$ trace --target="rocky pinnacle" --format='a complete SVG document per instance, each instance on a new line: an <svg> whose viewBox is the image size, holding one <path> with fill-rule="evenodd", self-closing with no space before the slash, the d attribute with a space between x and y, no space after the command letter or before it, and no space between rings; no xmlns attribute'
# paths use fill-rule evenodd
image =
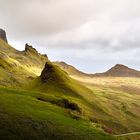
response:
<svg viewBox="0 0 140 140"><path fill-rule="evenodd" d="M6 35L6 32L2 29L0 29L0 38L6 42L7 43L8 43Z"/></svg>

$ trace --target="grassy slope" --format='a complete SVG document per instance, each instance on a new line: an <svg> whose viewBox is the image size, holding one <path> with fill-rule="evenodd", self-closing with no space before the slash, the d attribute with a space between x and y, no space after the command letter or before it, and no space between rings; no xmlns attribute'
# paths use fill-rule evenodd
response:
<svg viewBox="0 0 140 140"><path fill-rule="evenodd" d="M34 77L35 77L40 74L43 68L45 63L48 60L45 57L37 53L28 52L28 53L18 51L13 48L2 40L0 38L0 85L7 86L15 87L20 86L26 82L24 81L29 81Z"/></svg>
<svg viewBox="0 0 140 140"><path fill-rule="evenodd" d="M7 86L4 88L0 87L0 129L0 139L4 140L11 139L15 140L18 139L22 140L23 139L30 140L31 138L35 140L46 139L94 139L101 140L115 139L110 136L105 134L100 128L96 128L94 124L89 121L81 112L73 111L64 107L58 105L63 99L67 99L71 103L75 105L80 106L80 108L84 107L84 111L85 110L90 108L86 105L88 103L82 100L81 101L83 94L92 92L83 86L82 86L72 79L57 67L55 67L56 72L56 76L58 76L60 81L51 81L47 84L41 83L39 78L35 79L28 91L22 91L21 86L26 83L31 83L29 82L33 80L32 77L35 77L39 72L44 64L43 63L47 60L39 54L19 52L4 42L5 41L0 40L0 85ZM13 90L6 87L8 86L16 88L18 90ZM33 91L43 91L41 92L30 92ZM43 98L42 102L39 98ZM53 74L51 77L55 76ZM45 94L43 94L44 90Z"/></svg>
<svg viewBox="0 0 140 140"><path fill-rule="evenodd" d="M49 76L47 81L45 82L42 81L40 77L32 81L29 85L25 86L25 89L37 91L43 92L49 95L55 95L59 97L68 98L68 99L73 101L79 105L83 110L83 113L87 116L91 115L92 110L92 106L88 101L87 99L84 99L84 96L88 96L88 95L92 94L92 91L89 89L85 87L80 84L75 80L71 78L62 70L57 66L54 65L50 63L49 65L52 65L53 67L54 68L52 73L49 73Z"/></svg>
<svg viewBox="0 0 140 140"><path fill-rule="evenodd" d="M1 127L0 132L1 136L4 140L4 136L8 134L10 139L30 139L31 136L34 139L44 139L46 136L51 139L70 139L94 139L92 138L101 139L110 139L111 137L105 135L102 131L95 128L96 124L99 128L102 127L96 123L102 124L105 130L110 131L110 128L115 132L129 131L126 126L130 127L130 131L134 126L127 125L119 119L113 116L120 114L115 114L115 115L111 112L114 108L108 102L106 98L100 98L99 96L102 91L102 88L93 87L86 84L87 88L81 85L76 81L72 79L63 71L58 67L53 65L54 69L54 73L50 76L50 80L46 83L42 82L40 78L34 80L30 77L35 77L40 72L44 62L46 61L42 56L30 53L25 55L23 52L19 52L12 48L1 40L0 41L0 85L15 87L18 87L33 80L30 84L27 91L17 90L13 90L5 88L0 89L1 102L0 113L1 121L2 119L0 126ZM82 113L80 114L77 112L69 111L61 107L61 108L51 104L50 103L59 101L60 102L64 100L62 99L66 99L82 108ZM45 101L37 100L38 96L42 98ZM136 125L137 120L133 119L135 120L130 122ZM39 92L30 92L32 91L37 91ZM71 136L67 137L67 134ZM43 108L48 109L47 111ZM5 139L9 139L8 138L7 136ZM110 110L108 108L111 106ZM89 123L89 119L91 120Z"/></svg>
<svg viewBox="0 0 140 140"><path fill-rule="evenodd" d="M93 92L93 96L91 95L88 100L92 102L94 98L94 104L98 104L100 108L104 111L102 112L98 109L94 110L96 112L94 116L98 122L105 124L109 128L110 128L115 132L120 133L135 132L140 131L140 110L139 112L140 104L139 102L140 98L140 90L139 86L140 80L139 78L121 78L117 77L115 78L111 77L93 78L84 78L84 79L80 77L72 77L78 80L84 85L91 89ZM103 115L103 112L104 112L110 116L110 117Z"/></svg>
<svg viewBox="0 0 140 140"><path fill-rule="evenodd" d="M43 96L48 99L48 98L52 99L57 97L44 94L45 93L35 92L23 91L19 90L15 90L7 88L0 87L0 121L0 135L0 139L19 140L25 139L28 140L32 139L36 140L51 139L55 139L55 140L59 139L72 140L70 139L78 140L82 139L83 140L94 140L92 139L101 140L107 140L116 139L106 134L99 128L96 128L95 125L86 120L82 119L75 119L69 115L68 110L57 106L52 104L48 102L44 102L37 99L38 97Z"/></svg>
<svg viewBox="0 0 140 140"><path fill-rule="evenodd" d="M102 124L102 126L107 132L116 133L123 133L136 131L140 131L140 123L139 121L140 117L139 108L140 106L139 101L140 97L138 93L132 95L133 92L134 94L134 86L138 85L135 92L138 92L139 83L139 79L129 78L117 78L114 82L115 77L111 82L111 79L107 78L98 78L88 79L86 83L86 81L85 77L80 79L82 84L87 87L88 88L86 88L82 86L76 81L70 78L68 78L68 75L63 71L56 66L54 66L54 71L56 75L52 74L54 77L46 82L47 83L42 82L40 79L36 79L30 86L31 89L40 91L44 92L48 94L52 94L59 96L66 97L71 100L75 102L82 108L84 113L83 114L92 121L97 123ZM127 89L128 90L131 85L133 87L129 92L125 90ZM62 81L55 77L59 76ZM121 82L122 82L124 83L122 85ZM117 86L113 86L113 85L113 84ZM119 85L120 82L121 85Z"/></svg>

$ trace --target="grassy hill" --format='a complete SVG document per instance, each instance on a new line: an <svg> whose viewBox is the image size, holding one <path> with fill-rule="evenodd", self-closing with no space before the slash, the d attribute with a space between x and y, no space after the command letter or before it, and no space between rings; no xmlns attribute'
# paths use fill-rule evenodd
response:
<svg viewBox="0 0 140 140"><path fill-rule="evenodd" d="M140 101L140 87L139 89L140 79L138 78L117 77L96 77L90 78L88 77L83 79L82 77L72 77L74 78L93 91L93 95L89 96L88 101L90 101L97 105L101 110L101 111L98 109L94 110L94 115L93 119L101 124L105 124L106 127L112 129L110 130L119 133L117 134L132 132L139 132L140 130L140 114L139 110L140 106L139 99ZM107 116L103 114L108 114L108 116Z"/></svg>
<svg viewBox="0 0 140 140"><path fill-rule="evenodd" d="M139 105L140 93L139 85L140 81L139 78L134 78L94 77L92 78L83 73L79 73L79 71L69 67L69 72L65 72L64 69L49 61L47 56L39 54L31 45L25 44L25 51L19 51L10 46L4 41L0 39L0 121L0 139L5 140L20 140L24 139L28 140L32 139L37 140L52 140L56 139L61 140L81 140L114 140L119 138L111 135L126 133L136 131L140 131L140 115L139 111L140 103ZM138 137L134 138L132 135L131 139L137 139ZM80 75L84 74L84 78Z"/></svg>
<svg viewBox="0 0 140 140"><path fill-rule="evenodd" d="M45 139L50 140L60 140L66 139L64 140L69 140L73 139L78 140L82 139L83 140L94 140L92 139L101 140L113 140L117 139L110 136L103 132L101 128L93 123L92 123L85 119L76 117L76 112L75 114L74 110L70 110L66 108L61 107L61 106L53 103L57 100L61 100L61 97L58 97L54 95L47 95L46 93L26 91L24 90L12 90L14 89L0 87L0 139L5 140L28 140L32 139L37 140L41 140ZM47 100L39 100L43 97L43 98Z"/></svg>
<svg viewBox="0 0 140 140"><path fill-rule="evenodd" d="M40 77L34 80L30 85L30 86L29 90L34 90L46 93L48 95L55 95L59 97L61 97L68 100L73 103L81 109L80 112L80 117L83 117L87 119L91 122L98 124L107 132L117 134L125 133L129 132L138 131L140 130L140 126L139 122L140 116L139 111L138 111L140 106L139 101L140 97L139 95L134 93L133 95L124 89L120 87L116 87L110 84L115 82L111 82L107 85L101 84L102 79L97 80L99 79L94 78L93 79L89 78L84 78L78 79L77 77L78 82L73 79L70 78L67 73L66 73L57 66L55 66L51 63L46 63L46 65ZM127 78L125 82L124 80L124 84L127 85L126 81L131 81ZM106 82L109 82L110 79L105 78ZM137 84L139 84L139 80L137 80ZM118 80L119 83L119 79L115 79ZM40 100L44 100L43 98ZM54 104L58 104L60 103L56 103ZM62 105L63 107L66 105ZM78 83L80 82L81 84ZM133 86L131 83L130 84ZM84 87L86 86L87 88Z"/></svg>
<svg viewBox="0 0 140 140"><path fill-rule="evenodd" d="M30 46L26 44L25 49L26 47L25 51L19 51L15 49L9 45L4 41L1 38L0 41L0 85L14 87L21 86L26 82L24 81L29 81L33 78L39 75L40 75L46 61L49 61L47 57L38 53L35 49Z"/></svg>
<svg viewBox="0 0 140 140"><path fill-rule="evenodd" d="M45 55L39 54L33 47L26 44L24 52L18 51L13 48L4 41L0 39L0 121L0 140L32 140L30 139L38 140L64 140L62 139L69 140L73 139L78 140L82 139L85 140L94 140L92 139L101 140L113 140L118 139L104 132L101 125L90 121L88 115L91 111L91 107L87 100L84 99L85 94L90 94L93 92L91 90L83 86L76 81L69 77L69 75L58 67L52 64ZM46 64L44 69L42 72L45 62ZM39 77L36 75L40 75L41 72L41 76Z"/></svg>

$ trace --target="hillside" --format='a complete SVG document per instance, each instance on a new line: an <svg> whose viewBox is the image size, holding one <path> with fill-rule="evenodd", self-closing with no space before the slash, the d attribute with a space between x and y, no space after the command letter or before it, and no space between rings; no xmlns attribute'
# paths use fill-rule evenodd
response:
<svg viewBox="0 0 140 140"><path fill-rule="evenodd" d="M99 125L107 132L117 134L136 131L139 131L139 119L140 115L137 111L139 107L139 102L134 101L140 96L134 94L134 95L133 99L129 92L119 87L118 88L114 87L110 84L106 86L100 85L96 85L97 80L93 79L94 84L85 78L80 78L83 80L76 79L80 82L78 82L69 77L67 73L60 69L59 67L47 62L44 69L41 74L41 76L30 83L30 86L26 89L45 93L48 95L54 95L58 97L61 97L62 99L54 101L50 101L54 104L55 104L59 105L64 108L69 106L69 102L73 103L76 109L74 110L80 112L78 116L86 118L92 122ZM49 101L43 97L39 99L43 101ZM105 83L109 82L107 78ZM136 106L132 104L135 102ZM99 79L100 82L103 79ZM122 117L118 118L118 115ZM63 101L66 99L66 102ZM86 86L87 88L84 87ZM117 93L117 98L116 96Z"/></svg>
<svg viewBox="0 0 140 140"><path fill-rule="evenodd" d="M98 106L96 107L98 108L93 108L94 115L93 116L91 120L92 120L99 123L100 124L105 125L105 129L111 132L119 134L122 134L134 132L140 132L140 114L139 110L140 104L139 99L140 101L140 90L139 86L140 84L140 80L139 78L121 77L89 77L85 78L76 76L71 77L77 80L82 84L88 88L92 90L93 93L91 95L87 95L85 98L94 105ZM131 139L138 140L139 139L139 135L135 136L134 135L130 137L133 138Z"/></svg>
<svg viewBox="0 0 140 140"><path fill-rule="evenodd" d="M40 75L46 61L49 61L47 56L39 54L33 47L27 44L25 46L25 50L23 51L19 51L15 49L7 43L3 37L1 35L0 40L0 79L0 85L7 86L13 86L11 87L21 86L26 80L30 80L35 77L39 75ZM0 33L1 34L5 34L5 31L4 33ZM6 39L6 36L5 37Z"/></svg>
<svg viewBox="0 0 140 140"><path fill-rule="evenodd" d="M96 77L100 76L98 77L102 76L106 76L105 77L107 76L120 77L140 77L140 71L135 70L124 65L120 64L116 64L115 66L110 69L106 72L102 73L97 73L93 76L98 76Z"/></svg>
<svg viewBox="0 0 140 140"><path fill-rule="evenodd" d="M62 139L69 140L73 139L78 140L94 140L92 139L101 140L115 140L116 138L105 132L101 125L90 121L89 117L92 112L92 105L84 97L88 95L92 94L92 91L71 78L69 76L67 73L57 66L51 63L46 55L42 55L37 52L35 48L27 44L25 46L25 51L19 51L10 46L2 37L0 40L0 121L0 140L32 140L30 139L38 140L58 140Z"/></svg>
<svg viewBox="0 0 140 140"><path fill-rule="evenodd" d="M101 140L118 140L114 137L110 136L103 132L100 128L93 124L88 121L79 118L74 115L74 111L70 111L66 109L54 104L56 101L61 99L61 97L47 95L43 93L27 91L23 90L15 90L8 88L4 88L0 87L0 139L3 140L32 140L30 139L37 140L73 140L71 139L80 140L94 140L92 139ZM43 96L45 100L40 100Z"/></svg>
<svg viewBox="0 0 140 140"><path fill-rule="evenodd" d="M113 76L111 80L109 76L103 77L94 77L91 75L86 74L79 71L75 68L63 62L57 62L58 64L50 62L47 55L43 55L37 52L37 50L30 45L26 44L24 51L19 51L10 46L2 37L0 40L0 121L0 139L20 140L24 139L28 140L33 139L37 140L50 139L50 140L57 139L93 140L93 139L100 140L113 140L118 139L119 135L131 132L135 132L140 130L140 125L139 121L140 117L139 110L140 105L139 102L139 79L120 77L121 79ZM121 71L118 73L124 72L124 69L130 69L124 66L122 71L122 64L120 69L117 65L117 69L110 71ZM68 73L64 70L70 71ZM118 136L111 136L117 134Z"/></svg>
<svg viewBox="0 0 140 140"><path fill-rule="evenodd" d="M50 62L46 62L45 66L40 76L41 77L39 77L35 79L31 82L30 86L26 86L30 89L33 89L39 91L45 92L47 93L52 92L54 94L66 96L82 98L82 95L92 93L89 89L85 87L80 84L75 80L69 77L69 75L64 71L62 69L55 65Z"/></svg>

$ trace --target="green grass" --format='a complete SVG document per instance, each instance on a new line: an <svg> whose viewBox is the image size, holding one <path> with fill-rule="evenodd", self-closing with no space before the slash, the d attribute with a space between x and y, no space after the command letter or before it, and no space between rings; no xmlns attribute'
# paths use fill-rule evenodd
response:
<svg viewBox="0 0 140 140"><path fill-rule="evenodd" d="M31 52L25 53L25 51L21 52L16 50L1 40L0 41L0 84L6 87L0 87L0 139L4 140L23 140L21 139L30 140L47 140L51 139L66 140L104 140L117 139L106 133L103 130L110 133L121 133L139 129L139 115L138 110L140 106L138 101L139 97L138 93L139 89L138 87L139 83L132 81L124 86L125 88L110 85L104 86L104 84L109 82L109 79L101 80L96 79L95 82L85 78L80 82L69 77L69 75L58 67L47 60L48 65L52 68L51 72L46 71L47 78L43 81L41 77L37 77L41 72L47 59L35 52ZM138 86L135 90L135 96L132 96L133 90L133 86L130 91L130 85L134 85L135 84ZM116 86L121 81L117 81ZM128 79L123 82L127 83ZM127 88L129 85L129 93Z"/></svg>
<svg viewBox="0 0 140 140"><path fill-rule="evenodd" d="M37 99L37 97L43 96L48 99L49 97L52 101L53 100L58 97L46 95L42 93L38 92L34 92L15 90L8 88L6 88L0 87L0 139L20 140L24 139L28 140L33 139L37 140L50 139L55 139L55 140L59 139L72 140L70 139L81 140L79 139L88 140L92 139L91 140L95 139L98 140L111 140L116 139L106 134L100 129L95 127L95 125L85 119L74 119L68 112L70 111L67 109L61 108L61 107L53 104L49 102L44 102Z"/></svg>
<svg viewBox="0 0 140 140"><path fill-rule="evenodd" d="M39 76L44 66L46 61L50 61L47 58L38 53L34 54L30 53L25 53L25 51L20 51L16 50L12 47L2 40L0 38L0 85L13 87L17 87L21 86L28 81L32 80L32 78Z"/></svg>
<svg viewBox="0 0 140 140"><path fill-rule="evenodd" d="M139 87L140 79L138 78L123 78L117 77L113 78L113 77L92 78L89 78L73 77L76 79L82 84L93 91L92 95L85 96L84 98L85 98L94 105L93 111L95 115L90 119L101 124L108 128L110 128L113 132L118 134L130 132L140 131L140 111L139 113L140 104L139 99L140 101L140 91Z"/></svg>

